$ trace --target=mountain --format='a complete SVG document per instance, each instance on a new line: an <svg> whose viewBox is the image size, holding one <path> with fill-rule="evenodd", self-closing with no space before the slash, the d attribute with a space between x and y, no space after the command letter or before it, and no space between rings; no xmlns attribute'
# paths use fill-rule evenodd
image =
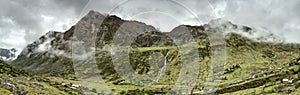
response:
<svg viewBox="0 0 300 95"><path fill-rule="evenodd" d="M52 77L61 77L65 79L75 79L75 72L81 74L86 78L95 76L93 71L97 68L105 81L109 84L112 83L110 87L114 89L115 93L131 94L144 93L152 94L156 92L166 93L165 89L171 89L179 79L183 82L190 82L190 79L195 79L192 85L195 89L190 93L201 93L203 90L207 95L213 91L218 94L223 94L232 93L237 94L290 93L296 93L300 91L296 85L299 84L297 75L299 72L300 45L282 43L285 40L267 31L246 26L236 25L228 21L221 19L213 20L207 24L197 26L185 25L181 25L168 32L161 32L154 27L141 22L135 21L124 20L114 15L104 15L95 11L91 11L85 16L79 22L64 33L51 31L23 49L22 53L12 63L12 65L34 74ZM146 88L143 93L139 90L127 89L126 91L122 88L137 88L141 89L146 85L154 81L158 82ZM297 81L290 85L286 85L280 82L283 78L288 78ZM153 62L153 59L163 59L158 62ZM132 67L132 71L126 69ZM142 76L130 76L134 74ZM200 56L194 56L195 53ZM90 63L96 63L95 66ZM281 71L277 72L280 67ZM142 82L136 81L141 79ZM92 91L90 87L88 91ZM262 92L254 92L258 90Z"/></svg>
<svg viewBox="0 0 300 95"><path fill-rule="evenodd" d="M25 48L23 50L16 60L14 60L12 64L16 66L33 73L36 71L36 72L45 74L46 72L48 73L52 72L56 74L65 73L69 73L73 70L69 70L72 66L70 59L66 60L64 60L68 58L65 52L67 52L62 49L64 46L68 46L67 43L69 42L64 42L63 38L64 34L64 33L59 32L51 31L41 37L36 41L31 44L30 44ZM53 63L51 64L43 64L45 63Z"/></svg>
<svg viewBox="0 0 300 95"><path fill-rule="evenodd" d="M95 32L97 36L95 43L97 47L103 47L103 46L111 43L112 36L119 26L125 21L116 16L110 16L104 17L106 16L94 11L90 11L88 15L84 17L74 26L70 29L64 33L56 32L50 32L43 36L33 43L27 46L13 63L13 65L17 66L29 71L41 73L43 74L48 73L52 73L55 75L60 75L58 74L64 75L74 73L71 60L72 56L71 50L72 48L71 43L73 40L75 33L81 33L75 35L87 35L92 34L90 31L91 26L85 27L92 22L90 21L100 21L95 23L100 25L94 27L99 29ZM148 28L154 30L154 27L135 21L126 21L129 23L138 27L136 28L150 27ZM128 31L125 35L132 35ZM104 68L112 68L110 64L109 66ZM108 60L103 62L103 64L106 64ZM45 63L53 63L51 64L43 64ZM98 24L103 21L103 24ZM75 32L75 30L79 31L81 32ZM85 40L87 38L82 39Z"/></svg>
<svg viewBox="0 0 300 95"><path fill-rule="evenodd" d="M13 49L6 49L0 48L0 59L7 61L11 61L16 58L15 51L16 53L16 49L12 48Z"/></svg>

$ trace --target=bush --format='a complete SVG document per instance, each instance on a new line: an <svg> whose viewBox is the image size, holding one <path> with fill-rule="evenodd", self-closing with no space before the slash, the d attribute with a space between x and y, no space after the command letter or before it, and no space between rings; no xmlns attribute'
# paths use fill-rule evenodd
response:
<svg viewBox="0 0 300 95"><path fill-rule="evenodd" d="M289 68L289 70L295 74L297 74L299 72L300 66L298 65L296 65Z"/></svg>
<svg viewBox="0 0 300 95"><path fill-rule="evenodd" d="M70 92L71 95L78 95L78 92Z"/></svg>
<svg viewBox="0 0 300 95"><path fill-rule="evenodd" d="M10 72L12 70L9 68L5 67L4 70Z"/></svg>
<svg viewBox="0 0 300 95"><path fill-rule="evenodd" d="M272 58L276 55L275 54L274 51L270 50L265 50L267 51L263 51L265 57Z"/></svg>
<svg viewBox="0 0 300 95"><path fill-rule="evenodd" d="M289 63L289 66L300 65L299 61L298 63L299 59L295 59L297 60L293 60L293 61Z"/></svg>
<svg viewBox="0 0 300 95"><path fill-rule="evenodd" d="M92 90L92 92L97 93L97 91L94 87Z"/></svg>
<svg viewBox="0 0 300 95"><path fill-rule="evenodd" d="M297 83L295 86L296 90L297 89L300 87L300 83Z"/></svg>
<svg viewBox="0 0 300 95"><path fill-rule="evenodd" d="M225 74L226 74L234 72L236 70L241 68L240 65L233 65L235 66L231 66L230 68L225 69L224 75Z"/></svg>
<svg viewBox="0 0 300 95"><path fill-rule="evenodd" d="M64 88L64 91L69 92L67 91L71 91L71 89L69 88Z"/></svg>

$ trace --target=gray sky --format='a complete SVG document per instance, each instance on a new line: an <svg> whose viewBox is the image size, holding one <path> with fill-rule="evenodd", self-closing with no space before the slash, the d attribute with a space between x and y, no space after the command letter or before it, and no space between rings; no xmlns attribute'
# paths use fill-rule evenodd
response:
<svg viewBox="0 0 300 95"><path fill-rule="evenodd" d="M0 0L0 6L1 10L0 15L0 48L16 48L20 51L24 47L49 31L65 31L73 25L84 15L91 9L107 14L115 14L124 19L141 21L154 26L163 31L168 31L181 24L187 24L198 25L206 23L212 19L223 18L233 22L233 23L266 29L285 38L287 42L295 42L299 43L300 39L300 10L300 0Z"/></svg>

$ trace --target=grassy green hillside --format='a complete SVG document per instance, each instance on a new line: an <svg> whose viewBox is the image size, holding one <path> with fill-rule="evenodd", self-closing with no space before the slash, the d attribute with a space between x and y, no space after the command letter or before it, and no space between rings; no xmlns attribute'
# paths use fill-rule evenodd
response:
<svg viewBox="0 0 300 95"><path fill-rule="evenodd" d="M76 95L80 94L80 89L74 90L71 89L71 88L64 86L61 85L62 81L63 82L77 83L75 81L69 80L64 79L64 81L57 80L62 78L54 77L49 77L37 76L30 74L23 70L13 67L6 63L2 61L0 61L0 82L1 80L0 93L2 95L7 95L11 94L18 95L72 95Z"/></svg>
<svg viewBox="0 0 300 95"><path fill-rule="evenodd" d="M222 79L220 83L217 87L215 94L235 94L239 95L244 94L288 94L296 95L299 91L299 79L300 55L300 50L299 45L293 44L277 44L256 42L236 34L231 34L227 40L226 49L226 62L224 69L224 74L222 75ZM181 58L175 53L171 53L171 56L176 56L174 57L168 57L168 67L163 78L155 85L148 87L150 91L155 90L158 88L163 88L167 89L171 87L174 83L177 77L178 76L175 75L179 73L178 64L178 60L175 60ZM198 84L195 88L194 93L201 93L197 88L205 87L209 85L204 84L209 80L208 75L210 71L210 58L207 54L199 63L202 68L199 75ZM142 47L137 49L139 53L142 52L159 51L168 50L169 52L176 51L175 47ZM291 84L285 84L281 81L284 79L294 80ZM130 91L127 93L143 93L145 92L134 91ZM201 50L198 54L202 54ZM199 50L202 47L199 45Z"/></svg>

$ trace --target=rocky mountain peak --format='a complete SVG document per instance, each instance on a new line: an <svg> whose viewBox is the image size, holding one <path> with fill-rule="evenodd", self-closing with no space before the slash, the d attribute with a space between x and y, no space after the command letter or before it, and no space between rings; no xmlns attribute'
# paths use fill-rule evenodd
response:
<svg viewBox="0 0 300 95"><path fill-rule="evenodd" d="M105 15L93 10L90 10L86 16L84 17L105 17Z"/></svg>
<svg viewBox="0 0 300 95"><path fill-rule="evenodd" d="M212 28L236 28L237 26L233 24L229 21L224 19L219 18L217 19L211 20L208 24L209 27Z"/></svg>
<svg viewBox="0 0 300 95"><path fill-rule="evenodd" d="M15 56L16 50L17 49L11 48L13 49L8 49L0 48L0 60L6 61L10 61L14 59L15 59L16 55Z"/></svg>
<svg viewBox="0 0 300 95"><path fill-rule="evenodd" d="M30 43L27 47L23 49L20 55L22 56L23 55L30 56L30 55L35 53L44 52L50 49L51 47L51 42L54 40L59 40L63 38L63 33L61 32L54 31L50 31L47 33L43 36L42 36L37 40L31 44Z"/></svg>

